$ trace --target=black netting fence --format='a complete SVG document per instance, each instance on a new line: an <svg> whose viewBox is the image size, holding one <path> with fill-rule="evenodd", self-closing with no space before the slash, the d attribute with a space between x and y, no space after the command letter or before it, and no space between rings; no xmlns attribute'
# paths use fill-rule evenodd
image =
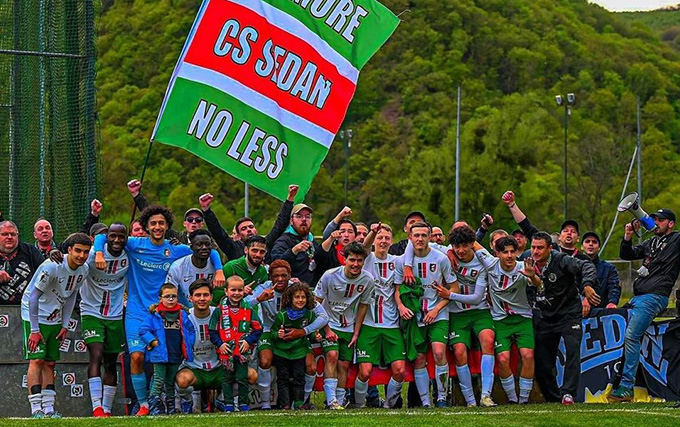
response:
<svg viewBox="0 0 680 427"><path fill-rule="evenodd" d="M97 193L99 170L94 80L96 55L95 22L96 3L92 0L0 0L0 209L5 219L11 219L19 225L22 240L32 241L32 226L37 218L44 217L52 222L56 237L60 239L78 228L89 210L89 202Z"/></svg>

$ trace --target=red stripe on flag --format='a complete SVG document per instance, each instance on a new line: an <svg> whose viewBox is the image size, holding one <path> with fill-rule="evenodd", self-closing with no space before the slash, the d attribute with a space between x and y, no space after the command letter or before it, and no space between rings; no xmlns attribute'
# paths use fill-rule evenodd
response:
<svg viewBox="0 0 680 427"><path fill-rule="evenodd" d="M269 23L265 18L245 7L227 1L210 3L203 17L185 57L186 62L216 71L231 78L273 100L281 107L333 133L337 133L345 116L348 105L355 91L356 85L338 72L336 66L324 58L305 40ZM303 59L298 76L309 61L317 67L310 84L313 88L320 74L331 83L330 93L321 109L277 87L277 83L271 80L272 76L262 77L255 72L255 65L258 59L264 59L263 48L268 40ZM224 45L231 42L232 46L227 54L221 57L213 52L224 24L231 19L238 21L241 30L246 27L253 27L259 34L257 41L249 42L251 53L247 61L241 65L234 62L231 56L235 49L241 49L238 37L226 36ZM282 65L286 55L281 55L278 60L276 69Z"/></svg>

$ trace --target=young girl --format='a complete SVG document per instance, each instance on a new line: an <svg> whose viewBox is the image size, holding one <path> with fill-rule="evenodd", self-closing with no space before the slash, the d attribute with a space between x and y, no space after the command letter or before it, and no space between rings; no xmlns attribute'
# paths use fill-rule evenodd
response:
<svg viewBox="0 0 680 427"><path fill-rule="evenodd" d="M307 336L285 341L283 337L287 330L294 329L303 329L317 318L313 311L315 303L308 285L304 283L297 283L288 287L282 296L281 309L277 314L271 329L273 333L272 340L272 348L274 356L273 363L277 370L278 406L283 409L290 409L292 404L292 409L298 409L303 405L304 397L305 371L306 366L305 359L310 346Z"/></svg>
<svg viewBox="0 0 680 427"><path fill-rule="evenodd" d="M167 414L175 413L175 376L179 367L183 360L193 361L193 343L195 339L195 329L189 318L188 310L178 303L178 289L174 284L166 283L161 288L159 294L160 302L149 307L150 313L145 322L139 329L140 336L147 346L146 356L150 362L154 364L154 372L153 385L149 395L150 415L158 415L162 413L162 406L160 400L161 392L165 390Z"/></svg>

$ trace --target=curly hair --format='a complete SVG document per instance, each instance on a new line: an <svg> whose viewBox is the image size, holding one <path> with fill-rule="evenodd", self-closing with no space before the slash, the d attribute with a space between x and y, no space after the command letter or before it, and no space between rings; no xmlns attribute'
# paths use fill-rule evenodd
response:
<svg viewBox="0 0 680 427"><path fill-rule="evenodd" d="M140 216L139 221L143 228L148 232L148 222L151 217L155 215L163 215L167 223L167 229L170 229L172 227L174 220L174 216L170 210L166 207L157 205L153 205L145 208L142 212Z"/></svg>
<svg viewBox="0 0 680 427"><path fill-rule="evenodd" d="M281 309L289 308L292 307L294 293L298 291L303 291L306 296L306 304L305 308L309 310L313 310L315 305L315 301L311 291L309 285L304 282L299 282L289 286L284 292L282 296L281 303Z"/></svg>
<svg viewBox="0 0 680 427"><path fill-rule="evenodd" d="M466 225L462 225L464 226L459 226L452 229L449 234L449 243L453 246L457 245L470 244L474 243L476 240L476 234L474 230L470 227Z"/></svg>

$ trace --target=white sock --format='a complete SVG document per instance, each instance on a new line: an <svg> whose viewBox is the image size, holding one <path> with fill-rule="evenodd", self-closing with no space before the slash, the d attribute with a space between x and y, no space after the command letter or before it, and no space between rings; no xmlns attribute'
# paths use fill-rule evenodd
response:
<svg viewBox="0 0 680 427"><path fill-rule="evenodd" d="M519 399L519 403L524 403L528 402L531 391L533 387L533 378L528 378L520 377L519 382L520 395Z"/></svg>
<svg viewBox="0 0 680 427"><path fill-rule="evenodd" d="M357 407L361 407L365 406L366 399L366 395L368 390L368 381L364 382L357 378L355 382L355 402Z"/></svg>
<svg viewBox="0 0 680 427"><path fill-rule="evenodd" d="M414 369L414 374L416 386L422 402L423 406L430 406L429 381L429 375L426 368L422 368L418 369Z"/></svg>
<svg viewBox="0 0 680 427"><path fill-rule="evenodd" d="M178 388L178 393L181 398L182 401L186 402L190 401L191 398L192 400L192 395L194 391L194 386L190 386L186 388Z"/></svg>
<svg viewBox="0 0 680 427"><path fill-rule="evenodd" d="M494 372L493 374L495 358L493 355L483 354L481 360L481 377L482 387L481 396L490 396L492 391L494 380Z"/></svg>
<svg viewBox="0 0 680 427"><path fill-rule="evenodd" d="M447 397L447 388L449 376L449 366L450 365L446 364L442 366L437 365L435 369L435 376L436 382L438 389L438 401L445 401Z"/></svg>
<svg viewBox="0 0 680 427"><path fill-rule="evenodd" d="M56 392L55 390L44 389L41 391L42 397L42 409L45 414L49 414L50 413L55 412L54 407Z"/></svg>
<svg viewBox="0 0 680 427"><path fill-rule="evenodd" d="M501 381L502 386L506 393L510 402L517 402L517 396L516 394L514 377L512 374L506 378L500 378L500 383Z"/></svg>
<svg viewBox="0 0 680 427"><path fill-rule="evenodd" d="M257 383L259 390L262 404L262 408L271 408L271 381L272 383L271 374L271 368L265 369L258 367L258 379Z"/></svg>
<svg viewBox="0 0 680 427"><path fill-rule="evenodd" d="M102 386L102 381L100 377L94 377L88 379L90 395L93 409L94 411L98 407L102 406L102 399L103 395Z"/></svg>
<svg viewBox="0 0 680 427"><path fill-rule="evenodd" d="M316 376L314 375L305 374L304 395L304 401L307 401L309 398L313 389L316 378Z"/></svg>
<svg viewBox="0 0 680 427"><path fill-rule="evenodd" d="M403 385L403 382L397 382L394 378L390 378L386 388L386 401L388 408L392 408L396 402L396 401L401 394Z"/></svg>
<svg viewBox="0 0 680 427"><path fill-rule="evenodd" d="M31 412L32 414L37 412L38 411L42 411L42 395L41 393L37 393L35 394L29 395L28 398L31 408Z"/></svg>
<svg viewBox="0 0 680 427"><path fill-rule="evenodd" d="M343 405L345 398L346 393L346 389L344 388L337 388L336 391L336 397L340 405Z"/></svg>
<svg viewBox="0 0 680 427"><path fill-rule="evenodd" d="M472 386L471 374L469 368L467 364L460 366L456 366L456 369L462 394L468 404L476 404L474 393Z"/></svg>
<svg viewBox="0 0 680 427"><path fill-rule="evenodd" d="M117 387L113 386L103 385L103 391L102 406L105 412L111 413L116 393Z"/></svg>
<svg viewBox="0 0 680 427"><path fill-rule="evenodd" d="M337 400L336 393L337 385L338 381L337 378L325 378L323 384L324 391L326 395L326 402L329 406L332 401Z"/></svg>

